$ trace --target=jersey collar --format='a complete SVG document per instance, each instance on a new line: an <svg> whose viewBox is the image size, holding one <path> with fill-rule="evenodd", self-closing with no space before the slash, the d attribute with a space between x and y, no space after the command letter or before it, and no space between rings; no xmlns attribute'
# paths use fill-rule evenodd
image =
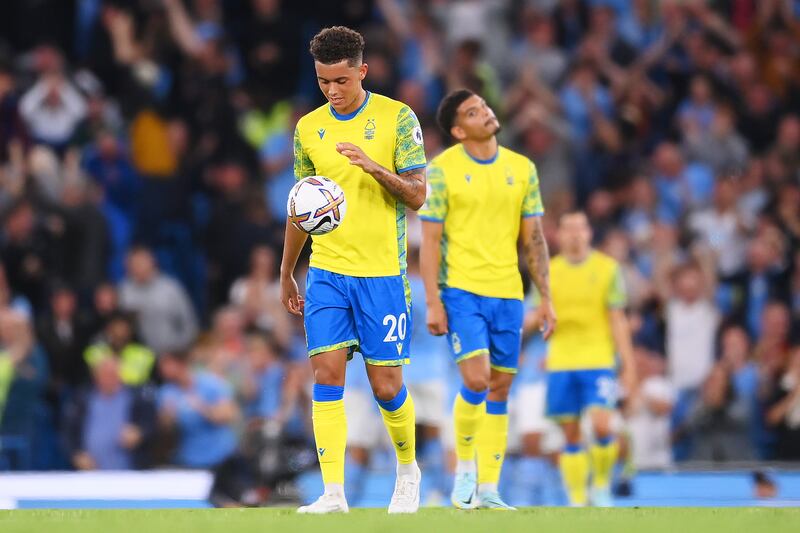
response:
<svg viewBox="0 0 800 533"><path fill-rule="evenodd" d="M336 111L333 106L329 104L329 109L334 118L341 121L345 121L349 120L353 118L363 111L370 99L371 95L371 91L366 91L366 96L364 101L357 109L350 113L346 114L341 114Z"/></svg>
<svg viewBox="0 0 800 533"><path fill-rule="evenodd" d="M470 154L462 144L462 149L465 154L473 161L479 164L483 165L487 165L492 163L496 161L499 155L499 144L498 149L493 156L487 159L480 159L475 157Z"/></svg>

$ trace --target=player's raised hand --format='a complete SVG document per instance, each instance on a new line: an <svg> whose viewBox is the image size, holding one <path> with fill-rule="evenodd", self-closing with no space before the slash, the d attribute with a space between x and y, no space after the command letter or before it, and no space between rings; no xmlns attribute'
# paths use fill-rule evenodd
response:
<svg viewBox="0 0 800 533"><path fill-rule="evenodd" d="M448 327L447 316L443 305L441 301L437 300L428 305L427 310L426 319L429 332L433 335L440 336L447 333Z"/></svg>
<svg viewBox="0 0 800 533"><path fill-rule="evenodd" d="M378 170L379 166L372 159L367 156L361 148L351 143L344 142L336 144L336 150L341 154L349 159L351 165L359 166L365 173L371 174Z"/></svg>
<svg viewBox="0 0 800 533"><path fill-rule="evenodd" d="M284 306L290 313L298 316L302 316L304 307L304 299L299 293L298 287L293 276L281 276L280 282L281 296L281 301Z"/></svg>

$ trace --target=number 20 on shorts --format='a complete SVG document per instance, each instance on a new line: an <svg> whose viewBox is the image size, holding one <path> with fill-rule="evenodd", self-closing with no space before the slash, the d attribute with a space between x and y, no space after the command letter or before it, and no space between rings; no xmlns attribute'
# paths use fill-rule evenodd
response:
<svg viewBox="0 0 800 533"><path fill-rule="evenodd" d="M383 319L383 325L389 328L383 342L394 342L405 339L407 331L407 317L406 313L402 313L398 316L387 314Z"/></svg>

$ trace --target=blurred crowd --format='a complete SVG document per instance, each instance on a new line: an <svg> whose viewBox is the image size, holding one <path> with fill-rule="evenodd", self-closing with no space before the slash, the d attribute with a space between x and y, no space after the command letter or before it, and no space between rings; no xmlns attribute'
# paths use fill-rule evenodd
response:
<svg viewBox="0 0 800 533"><path fill-rule="evenodd" d="M283 461L280 450L309 443L308 376L301 325L280 307L276 274L288 191L293 183L291 139L296 118L322 103L306 43L321 27L344 23L366 35L367 89L406 101L421 119L429 158L445 147L432 119L439 99L451 88L468 87L483 95L502 119L502 143L531 157L538 167L547 213L543 221L554 253L557 216L574 205L588 211L597 245L624 265L641 383L624 404L633 461L639 468L669 468L675 461L800 460L800 0L303 0L39 0L1 3L0 16L0 469L143 468L166 464L234 469L246 451L278 437L282 443L264 467L276 479L305 464L300 452ZM446 388L454 373L443 347L417 334L415 380L435 382ZM539 381L536 338L526 347L525 380ZM412 247L418 243L418 229L409 233Z"/></svg>

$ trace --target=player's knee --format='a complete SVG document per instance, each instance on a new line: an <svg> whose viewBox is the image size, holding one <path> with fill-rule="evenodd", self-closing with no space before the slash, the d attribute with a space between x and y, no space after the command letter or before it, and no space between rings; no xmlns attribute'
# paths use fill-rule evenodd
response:
<svg viewBox="0 0 800 533"><path fill-rule="evenodd" d="M614 435L610 423L604 420L602 421L598 421L594 423L593 428L594 434L596 439L606 439Z"/></svg>
<svg viewBox="0 0 800 533"><path fill-rule="evenodd" d="M581 443L581 439L580 428L577 421L570 421L568 422L562 423L561 427L567 444L576 445Z"/></svg>
<svg viewBox="0 0 800 533"><path fill-rule="evenodd" d="M344 376L341 370L327 367L319 367L314 369L314 380L316 384L333 385L343 385L344 381Z"/></svg>
<svg viewBox="0 0 800 533"><path fill-rule="evenodd" d="M374 396L381 401L389 401L394 399L400 391L401 385L389 380L374 383L372 383L372 388Z"/></svg>
<svg viewBox="0 0 800 533"><path fill-rule="evenodd" d="M496 382L492 382L490 386L489 399L492 401L507 401L509 395L511 382L506 383L504 382L500 383Z"/></svg>
<svg viewBox="0 0 800 533"><path fill-rule="evenodd" d="M489 376L479 372L475 372L463 376L464 384L467 388L473 391L478 392L486 391L489 387Z"/></svg>
<svg viewBox="0 0 800 533"><path fill-rule="evenodd" d="M605 439L613 435L613 430L611 420L611 414L609 411L600 409L592 412L591 419L593 432L596 439Z"/></svg>

